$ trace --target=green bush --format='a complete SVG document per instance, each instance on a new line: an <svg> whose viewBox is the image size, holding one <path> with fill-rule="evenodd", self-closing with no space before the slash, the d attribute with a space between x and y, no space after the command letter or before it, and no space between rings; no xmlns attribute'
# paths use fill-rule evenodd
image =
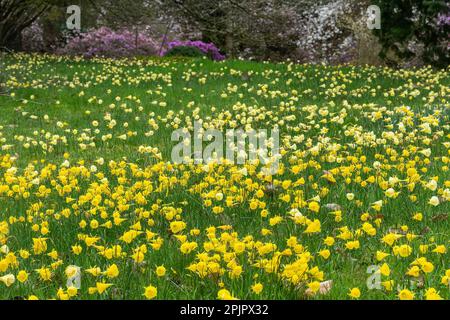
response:
<svg viewBox="0 0 450 320"><path fill-rule="evenodd" d="M205 54L199 49L195 47L189 46L177 46L173 48L168 50L165 54L165 56L169 57L173 57L178 56L185 57L200 58L205 56Z"/></svg>

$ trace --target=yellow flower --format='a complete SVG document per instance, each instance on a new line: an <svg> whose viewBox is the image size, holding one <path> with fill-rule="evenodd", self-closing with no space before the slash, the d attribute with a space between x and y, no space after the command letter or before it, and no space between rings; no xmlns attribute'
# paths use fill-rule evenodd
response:
<svg viewBox="0 0 450 320"><path fill-rule="evenodd" d="M107 289L113 285L113 284L101 282L97 282L96 285L96 289L99 294L101 294L107 290Z"/></svg>
<svg viewBox="0 0 450 320"><path fill-rule="evenodd" d="M390 188L385 191L385 195L389 198L394 198L398 196L398 192L394 192L396 191L392 188Z"/></svg>
<svg viewBox="0 0 450 320"><path fill-rule="evenodd" d="M269 219L269 222L270 226L274 226L281 222L284 219L280 216L276 216L274 217Z"/></svg>
<svg viewBox="0 0 450 320"><path fill-rule="evenodd" d="M359 299L361 295L360 289L355 287L355 288L350 289L350 293L349 291L348 296L349 296L354 299Z"/></svg>
<svg viewBox="0 0 450 320"><path fill-rule="evenodd" d="M439 294L439 293L436 289L432 288L430 288L426 290L425 295L425 299L428 300L443 300L443 299Z"/></svg>
<svg viewBox="0 0 450 320"><path fill-rule="evenodd" d="M118 276L119 274L119 270L116 264L111 264L113 265L109 266L105 272L105 273L109 279L114 278Z"/></svg>
<svg viewBox="0 0 450 320"><path fill-rule="evenodd" d="M33 250L36 255L40 254L46 251L47 249L47 244L46 242L47 238L33 238Z"/></svg>
<svg viewBox="0 0 450 320"><path fill-rule="evenodd" d="M17 280L22 283L26 282L28 278L28 274L25 270L21 270L17 275Z"/></svg>
<svg viewBox="0 0 450 320"><path fill-rule="evenodd" d="M88 293L91 295L97 293L98 291L97 287L89 287L88 289Z"/></svg>
<svg viewBox="0 0 450 320"><path fill-rule="evenodd" d="M84 240L87 246L90 247L88 246L92 246L99 240L101 239L98 237L91 237L87 236Z"/></svg>
<svg viewBox="0 0 450 320"><path fill-rule="evenodd" d="M175 221L170 223L170 228L171 232L175 234L180 232L186 228L186 223L182 221Z"/></svg>
<svg viewBox="0 0 450 320"><path fill-rule="evenodd" d="M74 245L76 246L72 246L72 251L75 255L79 255L82 251L82 247L79 245Z"/></svg>
<svg viewBox="0 0 450 320"><path fill-rule="evenodd" d="M320 282L318 281L312 281L307 284L308 288L310 289L312 293L316 293L320 288Z"/></svg>
<svg viewBox="0 0 450 320"><path fill-rule="evenodd" d="M346 244L345 245L348 250L354 250L359 248L360 246L360 244L358 240L353 240L355 241L350 241L346 242Z"/></svg>
<svg viewBox="0 0 450 320"><path fill-rule="evenodd" d="M439 245L437 246L436 247L436 248L432 250L432 252L440 254L445 254L447 251L446 247L444 246L446 245Z"/></svg>
<svg viewBox="0 0 450 320"><path fill-rule="evenodd" d="M402 300L413 300L414 298L414 293L407 289L402 289L398 294L399 299Z"/></svg>
<svg viewBox="0 0 450 320"><path fill-rule="evenodd" d="M412 266L407 272L406 274L410 276L417 277L420 275L420 268L417 266Z"/></svg>
<svg viewBox="0 0 450 320"><path fill-rule="evenodd" d="M233 244L233 250L238 254L240 254L244 252L245 250L245 243L241 242L242 241L238 241Z"/></svg>
<svg viewBox="0 0 450 320"><path fill-rule="evenodd" d="M324 244L326 244L328 246L333 246L333 245L335 241L333 237L328 236L328 238L327 236L324 240Z"/></svg>
<svg viewBox="0 0 450 320"><path fill-rule="evenodd" d="M70 296L68 297L73 297L77 295L78 291L78 289L72 286L71 286L67 288L67 294Z"/></svg>
<svg viewBox="0 0 450 320"><path fill-rule="evenodd" d="M26 259L28 259L30 255L30 253L26 250L20 250L19 253L21 257L21 258Z"/></svg>
<svg viewBox="0 0 450 320"><path fill-rule="evenodd" d="M376 253L376 257L377 261L381 261L387 257L388 256L390 255L387 253L385 253L381 251L377 251Z"/></svg>
<svg viewBox="0 0 450 320"><path fill-rule="evenodd" d="M7 235L8 235L9 231L9 226L7 222L5 221L0 221L0 234Z"/></svg>
<svg viewBox="0 0 450 320"><path fill-rule="evenodd" d="M66 277L69 278L74 277L77 273L79 269L77 266L69 265L71 266L67 266L67 268L65 270Z"/></svg>
<svg viewBox="0 0 450 320"><path fill-rule="evenodd" d="M144 260L145 256L145 254L140 250L136 250L134 254L131 256L136 263L140 263Z"/></svg>
<svg viewBox="0 0 450 320"><path fill-rule="evenodd" d="M163 277L166 273L166 268L163 266L158 266L156 269L156 273L158 277Z"/></svg>
<svg viewBox="0 0 450 320"><path fill-rule="evenodd" d="M389 266L385 263L380 267L380 273L384 276L389 276L390 274L390 270Z"/></svg>
<svg viewBox="0 0 450 320"><path fill-rule="evenodd" d="M58 258L58 254L57 251L53 250L47 254L48 256L55 260Z"/></svg>
<svg viewBox="0 0 450 320"><path fill-rule="evenodd" d="M151 285L145 287L144 297L145 296L147 300L148 299L150 300L156 298L157 296L157 288Z"/></svg>
<svg viewBox="0 0 450 320"><path fill-rule="evenodd" d="M402 235L391 233L390 233L386 235L381 239L382 241L390 246L392 246L395 241L404 236Z"/></svg>
<svg viewBox="0 0 450 320"><path fill-rule="evenodd" d="M408 245L404 244L404 245L399 246L398 251L399 255L402 257L408 257L412 252L412 248Z"/></svg>
<svg viewBox="0 0 450 320"><path fill-rule="evenodd" d="M257 283L252 286L252 290L255 294L259 295L262 291L263 289L263 285L261 283Z"/></svg>
<svg viewBox="0 0 450 320"><path fill-rule="evenodd" d="M94 276L97 276L101 275L101 269L98 267L94 267L86 269L86 273L87 272L90 274Z"/></svg>
<svg viewBox="0 0 450 320"><path fill-rule="evenodd" d="M394 280L389 280L381 282L382 286L388 291L392 291L394 284Z"/></svg>
<svg viewBox="0 0 450 320"><path fill-rule="evenodd" d="M45 281L49 281L51 278L52 274L49 268L45 268L43 267L41 268L36 270L38 273L41 279L41 280Z"/></svg>
<svg viewBox="0 0 450 320"><path fill-rule="evenodd" d="M419 249L420 253L424 254L428 252L429 246L427 245L419 245Z"/></svg>
<svg viewBox="0 0 450 320"><path fill-rule="evenodd" d="M371 207L375 210L378 211L380 211L383 205L383 201L381 200L377 200L379 201L374 202Z"/></svg>
<svg viewBox="0 0 450 320"><path fill-rule="evenodd" d="M321 231L321 224L319 220L317 219L313 220L315 221L310 221L305 231L303 232L308 234L311 233L317 233Z"/></svg>
<svg viewBox="0 0 450 320"><path fill-rule="evenodd" d="M320 205L315 201L313 201L308 204L308 208L312 211L317 213L317 211L318 213L320 209Z"/></svg>
<svg viewBox="0 0 450 320"><path fill-rule="evenodd" d="M324 250L319 251L319 255L323 257L324 259L328 259L330 255L330 251L328 249L324 249Z"/></svg>
<svg viewBox="0 0 450 320"><path fill-rule="evenodd" d="M188 254L197 248L198 246L196 242L184 242L180 247L180 251L184 254Z"/></svg>
<svg viewBox="0 0 450 320"><path fill-rule="evenodd" d="M226 289L222 289L218 291L218 295L217 295L219 300L236 300L236 298L232 296L230 292Z"/></svg>
<svg viewBox="0 0 450 320"><path fill-rule="evenodd" d="M430 262L426 261L428 262L424 262L421 266L422 271L424 271L426 273L431 273L434 269L434 265Z"/></svg>

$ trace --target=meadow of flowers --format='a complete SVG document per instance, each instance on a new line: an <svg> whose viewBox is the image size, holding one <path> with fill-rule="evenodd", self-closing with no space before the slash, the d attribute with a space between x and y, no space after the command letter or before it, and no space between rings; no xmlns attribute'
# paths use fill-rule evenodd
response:
<svg viewBox="0 0 450 320"><path fill-rule="evenodd" d="M450 278L449 239L450 161L450 79L448 70L419 69L395 70L389 68L258 63L235 60L216 62L205 59L87 59L44 55L11 54L3 57L0 107L0 299L38 299L449 299ZM171 132L182 127L192 131L193 121L201 121L204 128L279 128L282 160L275 176L265 175L260 163L235 164L175 164L171 162Z"/></svg>

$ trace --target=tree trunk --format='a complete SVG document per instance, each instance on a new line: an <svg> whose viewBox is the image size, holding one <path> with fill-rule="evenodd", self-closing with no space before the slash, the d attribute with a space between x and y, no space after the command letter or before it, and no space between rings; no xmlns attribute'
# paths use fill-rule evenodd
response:
<svg viewBox="0 0 450 320"><path fill-rule="evenodd" d="M22 50L21 39L21 33L23 29L31 25L50 5L48 4L41 4L37 3L36 5L23 1L0 1L0 47L4 46L4 47L15 50Z"/></svg>
<svg viewBox="0 0 450 320"><path fill-rule="evenodd" d="M173 21L171 21L169 25L167 27L165 32L159 49L158 56L161 56L162 52L163 49L166 43L168 35L171 30L173 23Z"/></svg>
<svg viewBox="0 0 450 320"><path fill-rule="evenodd" d="M59 36L57 26L48 19L43 19L42 23L43 39L43 44L46 51L50 51L51 49L56 43Z"/></svg>
<svg viewBox="0 0 450 320"><path fill-rule="evenodd" d="M139 31L138 33L138 28L136 25L135 32L135 49L137 53L138 47L138 37Z"/></svg>
<svg viewBox="0 0 450 320"><path fill-rule="evenodd" d="M233 45L234 47L233 36L228 31L225 37L225 46L226 54L230 57L234 56L233 55Z"/></svg>
<svg viewBox="0 0 450 320"><path fill-rule="evenodd" d="M233 57L234 47L234 42L233 35L234 37L233 30L233 23L232 18L229 13L228 14L227 12L225 21L226 25L225 43L225 47L226 53L230 58Z"/></svg>

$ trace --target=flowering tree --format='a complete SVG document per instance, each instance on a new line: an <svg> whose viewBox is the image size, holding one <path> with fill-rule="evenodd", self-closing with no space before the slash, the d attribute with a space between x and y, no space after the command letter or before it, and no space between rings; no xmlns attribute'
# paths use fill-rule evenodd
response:
<svg viewBox="0 0 450 320"><path fill-rule="evenodd" d="M345 61L349 56L355 40L353 33L340 25L340 21L343 17L352 15L352 5L350 1L342 0L336 0L325 3L321 3L315 4L299 12L299 16L298 20L302 22L302 28L299 30L300 36L297 44L302 53L303 60L320 62Z"/></svg>

